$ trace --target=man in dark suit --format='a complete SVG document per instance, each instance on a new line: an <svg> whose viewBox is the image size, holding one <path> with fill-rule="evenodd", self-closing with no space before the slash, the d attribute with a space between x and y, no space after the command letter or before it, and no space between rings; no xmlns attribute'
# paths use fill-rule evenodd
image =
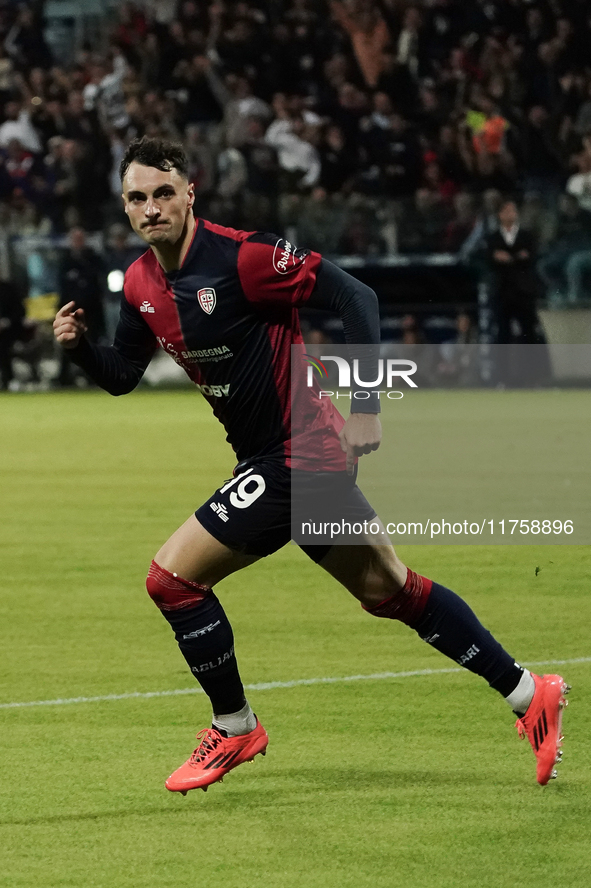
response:
<svg viewBox="0 0 591 888"><path fill-rule="evenodd" d="M498 211L499 228L487 237L486 249L498 319L498 343L542 343L544 339L538 330L536 302L540 292L540 283L535 266L535 245L532 235L520 227L518 208L513 200L504 200ZM520 327L519 337L515 337L512 332L512 323L515 319Z"/></svg>
<svg viewBox="0 0 591 888"><path fill-rule="evenodd" d="M87 244L86 233L80 226L72 227L69 233L69 246L63 253L59 268L58 282L60 301L60 307L73 300L84 310L88 329L88 337L93 343L101 340L105 332L104 315L105 268L102 258ZM62 386L74 385L76 373L66 353L62 353L57 383Z"/></svg>

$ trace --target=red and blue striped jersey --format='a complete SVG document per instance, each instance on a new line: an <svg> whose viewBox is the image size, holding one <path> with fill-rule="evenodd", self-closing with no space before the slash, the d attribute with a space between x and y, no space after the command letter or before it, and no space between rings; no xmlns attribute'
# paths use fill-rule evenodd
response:
<svg viewBox="0 0 591 888"><path fill-rule="evenodd" d="M291 379L291 344L302 342L297 308L306 304L314 288L321 255L297 248L284 239L266 233L237 231L199 219L193 239L180 269L166 274L150 249L131 265L126 274L120 322L113 347L142 373L158 346L168 353L184 370L214 409L240 462L266 456L280 456L290 464L304 469L310 460L316 470L343 470L344 458L337 435L345 422L328 398L319 399L316 388L307 388L305 378Z"/></svg>

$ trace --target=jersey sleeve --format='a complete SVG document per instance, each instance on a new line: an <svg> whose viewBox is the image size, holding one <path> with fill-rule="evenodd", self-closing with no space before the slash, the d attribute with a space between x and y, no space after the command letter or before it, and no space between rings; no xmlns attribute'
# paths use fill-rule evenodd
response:
<svg viewBox="0 0 591 888"><path fill-rule="evenodd" d="M317 282L308 302L310 308L331 311L339 315L342 320L346 343L349 347L349 358L359 362L360 376L364 379L376 379L376 369L380 353L380 319L378 298L373 290L324 258L318 270ZM367 398L352 400L351 412L369 413L376 414L380 412L379 394L375 390L370 390ZM354 384L352 390L363 390L363 386Z"/></svg>
<svg viewBox="0 0 591 888"><path fill-rule="evenodd" d="M76 348L68 350L67 354L79 366L101 387L113 395L119 395L129 393L137 386L158 346L156 337L138 312L127 300L124 295L121 300L120 317L113 346L103 346L92 343L83 337Z"/></svg>
<svg viewBox="0 0 591 888"><path fill-rule="evenodd" d="M137 309L129 302L124 293L121 299L120 316L115 335L113 348L132 362L141 365L145 363L144 370L157 348L158 344L155 335Z"/></svg>
<svg viewBox="0 0 591 888"><path fill-rule="evenodd" d="M317 272L321 261L321 255L306 249L300 249L285 239L272 234L257 232L247 238L241 243L238 254L238 274L244 294L250 302L268 305L280 305L298 307L306 304L315 285Z"/></svg>

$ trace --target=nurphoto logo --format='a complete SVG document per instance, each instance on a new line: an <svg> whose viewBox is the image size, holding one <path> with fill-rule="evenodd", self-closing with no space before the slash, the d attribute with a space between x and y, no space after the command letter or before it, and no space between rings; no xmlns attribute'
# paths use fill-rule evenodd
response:
<svg viewBox="0 0 591 888"><path fill-rule="evenodd" d="M360 380L359 359L352 360L353 383L363 388L376 388L385 382L386 388L393 388L395 378L401 378L410 387L417 388L418 386L410 377L417 372L417 365L415 361L404 359L378 359L376 380ZM306 354L308 364L307 383L308 388L313 386L313 372L315 368L320 376L326 378L329 374L323 362L332 361L338 366L338 388L351 388L351 364L346 358L334 355L323 355L318 359Z"/></svg>

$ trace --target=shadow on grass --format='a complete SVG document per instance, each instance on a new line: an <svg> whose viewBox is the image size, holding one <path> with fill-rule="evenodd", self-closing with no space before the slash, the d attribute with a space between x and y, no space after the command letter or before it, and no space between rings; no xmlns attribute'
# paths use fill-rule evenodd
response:
<svg viewBox="0 0 591 888"><path fill-rule="evenodd" d="M478 776L471 772L453 769L437 769L397 770L391 767L371 770L361 766L357 768L322 767L322 769L311 769L291 768L281 770L280 779L291 785L292 789L311 789L327 791L359 791L410 788L421 787L422 789L461 785L472 786L491 782L490 774L486 772ZM279 776L262 774L261 779L265 782Z"/></svg>
<svg viewBox="0 0 591 888"><path fill-rule="evenodd" d="M179 807L178 811L163 805L161 806L131 808L120 810L56 814L43 816L43 815L22 818L6 819L0 820L0 826L31 826L57 824L72 822L89 822L131 817L147 817L157 815L175 815L183 812Z"/></svg>
<svg viewBox="0 0 591 888"><path fill-rule="evenodd" d="M477 774L455 770L366 770L332 767L333 768L311 769L293 768L258 774L256 781L237 782L231 785L232 777L221 787L213 786L207 797L197 790L191 792L185 800L179 793L176 799L167 798L159 805L131 807L116 810L40 815L29 817L0 820L0 826L31 826L90 821L113 820L130 817L173 816L182 815L195 809L197 803L200 809L205 805L218 811L228 808L232 812L254 808L260 810L269 806L301 804L301 792L309 799L310 790L319 793L366 794L373 791L382 795L388 791L395 793L410 789L418 789L424 794L444 787L469 788L485 784L491 785L490 773Z"/></svg>

